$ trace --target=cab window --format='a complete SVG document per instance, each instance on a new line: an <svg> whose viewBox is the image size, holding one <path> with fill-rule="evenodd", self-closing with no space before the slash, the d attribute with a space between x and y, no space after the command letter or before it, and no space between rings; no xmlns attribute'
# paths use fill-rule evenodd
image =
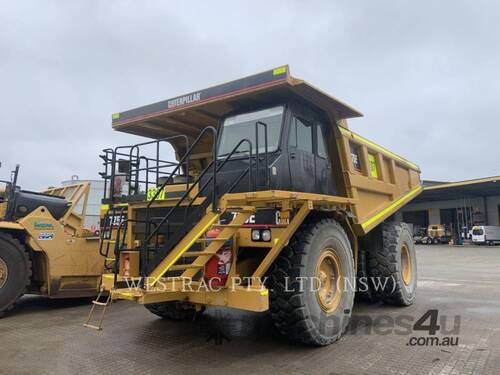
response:
<svg viewBox="0 0 500 375"><path fill-rule="evenodd" d="M249 139L255 147L256 146L255 131L255 123L261 121L267 125L268 139L268 152L275 152L278 148L282 125L282 121L284 110L284 106L279 106L247 113L243 113L228 117L224 121L218 149L219 156L224 156L230 153L239 141L243 139ZM263 128L259 128L259 148L258 153L265 153L265 132ZM238 150L238 154L248 152L247 145L245 142Z"/></svg>
<svg viewBox="0 0 500 375"><path fill-rule="evenodd" d="M325 141L323 136L323 132L322 131L321 126L318 125L317 128L317 155L322 158L327 158L326 147Z"/></svg>
<svg viewBox="0 0 500 375"><path fill-rule="evenodd" d="M296 148L306 152L313 153L313 126L309 123L298 118L294 118L291 128L290 132L289 145Z"/></svg>

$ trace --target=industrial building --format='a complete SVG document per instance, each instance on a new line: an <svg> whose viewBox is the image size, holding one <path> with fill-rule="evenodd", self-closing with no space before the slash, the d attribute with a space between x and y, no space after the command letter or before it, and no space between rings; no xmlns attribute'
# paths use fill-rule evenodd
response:
<svg viewBox="0 0 500 375"><path fill-rule="evenodd" d="M470 231L474 225L500 225L500 176L482 178L456 182L423 181L424 188L421 194L394 215L395 221L402 221L413 224L414 230L427 227L434 224L444 224L456 237L461 233L462 237Z"/></svg>

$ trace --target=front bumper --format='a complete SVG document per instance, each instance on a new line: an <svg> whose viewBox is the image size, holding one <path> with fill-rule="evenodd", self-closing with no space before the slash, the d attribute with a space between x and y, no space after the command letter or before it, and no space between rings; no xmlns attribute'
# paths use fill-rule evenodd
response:
<svg viewBox="0 0 500 375"><path fill-rule="evenodd" d="M195 282L191 280L168 280L170 281L161 280L156 284L154 288L146 289L139 286L140 278L128 278L118 277L117 281L121 287L115 288L114 274L104 274L102 280L102 285L103 289L110 292L113 300L121 299L134 301L140 304L145 304L167 302L172 301L185 302L200 305L222 306L256 312L262 312L268 310L269 306L269 291L264 287L259 285L255 286L241 286L236 284L228 287L216 287L210 288L206 283Z"/></svg>

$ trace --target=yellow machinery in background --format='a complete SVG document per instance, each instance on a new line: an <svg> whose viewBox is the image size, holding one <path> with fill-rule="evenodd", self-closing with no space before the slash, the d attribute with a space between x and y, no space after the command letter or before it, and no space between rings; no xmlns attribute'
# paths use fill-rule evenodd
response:
<svg viewBox="0 0 500 375"><path fill-rule="evenodd" d="M42 193L22 190L17 186L17 178L19 167L17 166L10 181L1 181L6 186L0 192L0 316L12 309L18 300L24 293L37 294L53 298L86 297L98 295L103 269L103 259L99 252L99 234L86 229L84 225L90 187L89 183L81 183L50 189Z"/></svg>

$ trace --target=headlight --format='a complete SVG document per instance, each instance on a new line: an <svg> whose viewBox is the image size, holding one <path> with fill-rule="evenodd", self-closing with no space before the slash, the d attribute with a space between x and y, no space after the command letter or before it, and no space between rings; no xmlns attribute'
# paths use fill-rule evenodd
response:
<svg viewBox="0 0 500 375"><path fill-rule="evenodd" d="M261 235L262 241L268 242L271 241L271 230L267 229L265 229L261 231Z"/></svg>
<svg viewBox="0 0 500 375"><path fill-rule="evenodd" d="M260 232L261 231L257 229L253 229L251 232L251 235L252 241L260 241L261 237Z"/></svg>

